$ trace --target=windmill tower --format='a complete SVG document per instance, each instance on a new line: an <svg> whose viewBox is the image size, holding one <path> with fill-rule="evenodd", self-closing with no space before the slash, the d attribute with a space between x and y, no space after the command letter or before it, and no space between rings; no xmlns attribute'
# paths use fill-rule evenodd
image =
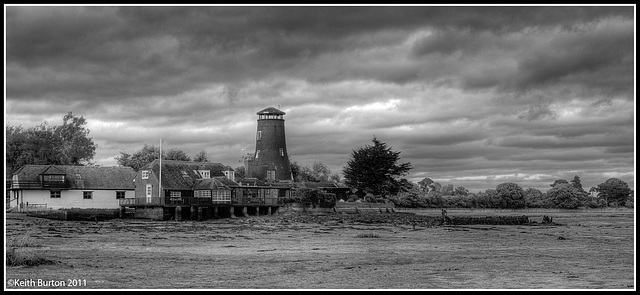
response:
<svg viewBox="0 0 640 295"><path fill-rule="evenodd" d="M286 146L285 129L283 116L285 113L273 107L269 107L257 113L258 117L256 139L256 149L254 154L249 157L245 158L245 167L248 177L252 177L261 180L270 180L274 181L281 180L292 180L291 169Z"/></svg>

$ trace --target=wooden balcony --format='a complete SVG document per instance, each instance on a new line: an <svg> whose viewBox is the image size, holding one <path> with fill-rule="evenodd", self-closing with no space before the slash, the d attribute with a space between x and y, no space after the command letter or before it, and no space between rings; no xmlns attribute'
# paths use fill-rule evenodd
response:
<svg viewBox="0 0 640 295"><path fill-rule="evenodd" d="M274 197L267 198L249 197L243 197L233 198L230 200L214 200L211 198L185 197L178 198L164 197L152 197L148 198L127 198L119 199L119 206L133 207L144 206L163 206L167 207L182 206L225 206L223 205L232 206L279 206L284 204L282 198Z"/></svg>

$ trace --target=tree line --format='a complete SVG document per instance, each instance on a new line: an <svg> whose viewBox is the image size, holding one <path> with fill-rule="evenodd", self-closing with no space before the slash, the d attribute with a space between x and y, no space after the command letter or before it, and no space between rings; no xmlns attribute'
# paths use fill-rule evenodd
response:
<svg viewBox="0 0 640 295"><path fill-rule="evenodd" d="M429 178L425 178L416 184L411 183L402 177L412 168L410 162L398 164L400 152L396 152L374 136L372 145L368 145L353 151L344 171L345 183L356 190L356 194L351 195L347 201L353 201L360 199L371 202L391 202L398 207L439 208L443 207L474 208L559 208L572 209L580 207L603 207L612 205L633 207L634 199L631 195L632 191L626 182L616 178L611 178L586 192L582 186L580 177L576 175L571 181L559 179L550 184L550 188L546 193L534 188L524 189L514 182L500 183L495 189L490 189L476 193L471 193L463 186L455 187L451 184L443 186ZM597 198L591 198L591 192L597 192Z"/></svg>

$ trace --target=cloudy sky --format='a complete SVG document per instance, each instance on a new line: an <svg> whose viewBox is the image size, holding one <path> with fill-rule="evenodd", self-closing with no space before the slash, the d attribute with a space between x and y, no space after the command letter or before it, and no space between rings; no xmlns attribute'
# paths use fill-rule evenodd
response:
<svg viewBox="0 0 640 295"><path fill-rule="evenodd" d="M556 178L570 180L578 174L586 190L614 176L635 187L635 6L538 6L534 7L472 6L437 7L367 6L178 7L130 6L5 6L5 125L32 127L46 121L52 125L62 125L62 117L70 111L85 118L97 148L95 164L114 166L120 151L134 153L146 144L158 146L162 137L164 149L181 149L191 156L204 149L211 160L238 168L241 155L255 150L256 112L270 106L284 110L288 150L292 160L304 165L321 162L340 175L353 150L371 144L374 136L400 153L401 160L414 166L407 178L415 182L427 177L446 185L463 186L475 193L508 181L546 191Z"/></svg>

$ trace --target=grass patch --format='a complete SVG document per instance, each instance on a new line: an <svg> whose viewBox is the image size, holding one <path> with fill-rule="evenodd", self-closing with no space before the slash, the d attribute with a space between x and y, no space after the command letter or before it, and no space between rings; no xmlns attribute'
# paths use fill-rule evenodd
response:
<svg viewBox="0 0 640 295"><path fill-rule="evenodd" d="M379 238L380 236L378 234L374 233L361 233L357 235L356 234L356 238Z"/></svg>
<svg viewBox="0 0 640 295"><path fill-rule="evenodd" d="M34 238L26 234L22 234L22 235L15 236L7 238L7 242L6 247L9 248L14 247L12 248L19 247L37 247L41 246L41 243L40 243Z"/></svg>
<svg viewBox="0 0 640 295"><path fill-rule="evenodd" d="M18 251L14 248L9 248L6 252L6 266L33 266L53 264L57 264L59 262L42 257L40 253L32 252L26 252Z"/></svg>

